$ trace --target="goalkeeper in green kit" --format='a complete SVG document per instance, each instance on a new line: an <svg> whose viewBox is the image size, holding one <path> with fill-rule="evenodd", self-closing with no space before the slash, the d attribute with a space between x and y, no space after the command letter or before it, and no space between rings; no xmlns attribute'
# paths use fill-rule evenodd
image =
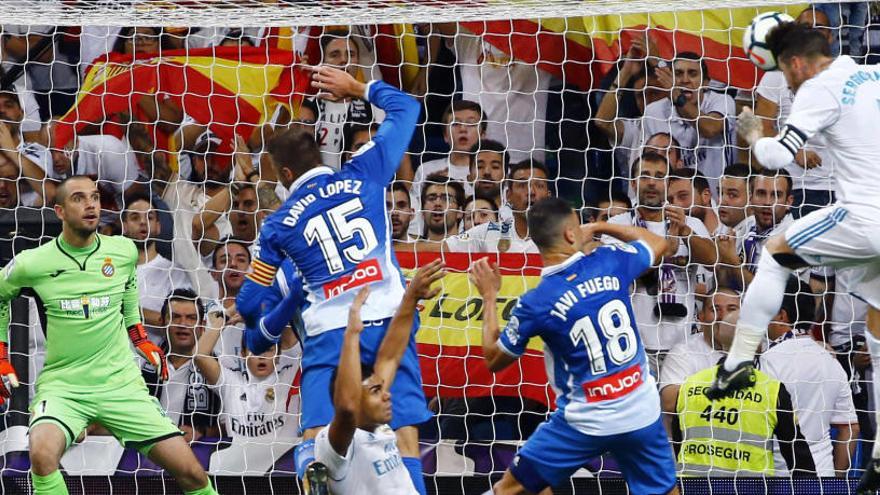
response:
<svg viewBox="0 0 880 495"><path fill-rule="evenodd" d="M135 448L173 475L187 495L216 494L206 474L175 425L167 418L158 401L149 394L130 349L130 344L167 379L165 356L159 348L147 339L139 313L136 271L137 249L131 240L120 236L105 236L96 234L100 212L100 196L95 182L86 176L75 176L64 181L57 187L55 212L63 223L62 234L57 238L39 247L21 252L0 272L0 401L5 400L19 383L7 355L9 303L25 287L36 293L46 312L46 361L36 384L36 393L30 408L29 445L33 486L36 495L55 495L68 493L58 465L63 454L89 424L100 423L125 446Z"/></svg>

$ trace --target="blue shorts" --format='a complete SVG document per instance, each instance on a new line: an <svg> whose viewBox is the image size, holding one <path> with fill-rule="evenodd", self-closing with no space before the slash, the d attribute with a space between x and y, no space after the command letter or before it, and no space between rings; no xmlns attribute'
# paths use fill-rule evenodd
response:
<svg viewBox="0 0 880 495"><path fill-rule="evenodd" d="M668 493L676 484L676 468L672 449L668 441L666 431L659 419L651 425L631 432L606 436L591 436L577 431L565 421L562 411L557 411L535 431L518 453L510 467L511 475L530 492L538 493L547 487L557 486L568 479L589 460L608 452L615 458L628 485L630 493L634 495L655 495Z"/></svg>
<svg viewBox="0 0 880 495"><path fill-rule="evenodd" d="M330 395L330 388L333 372L338 366L345 329L334 329L306 339L303 349L301 388L302 405L301 422L301 430L328 425L334 416L334 409ZM428 408L423 389L420 369L415 340L415 332L419 327L419 321L417 316L413 327L412 337L402 359L394 381L391 386L392 418L391 425L392 429L421 424L431 418L432 414ZM391 318L374 322L365 322L365 327L361 334L361 360L366 363L373 363Z"/></svg>

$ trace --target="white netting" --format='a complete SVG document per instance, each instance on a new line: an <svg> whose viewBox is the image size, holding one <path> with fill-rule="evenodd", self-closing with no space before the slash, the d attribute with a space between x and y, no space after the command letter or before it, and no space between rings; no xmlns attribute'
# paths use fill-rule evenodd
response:
<svg viewBox="0 0 880 495"><path fill-rule="evenodd" d="M479 354L483 304L463 273L476 252L507 253L499 316L506 321L523 291L538 284L540 259L526 229L524 211L544 195L559 195L577 207L585 222L611 217L673 237L691 232L711 244L684 246L638 281L632 300L637 325L659 379L665 411L675 411L677 387L696 371L716 363L722 355L712 339L725 331L717 323L739 307L742 287L750 281L767 234L831 200L833 165L820 142L809 149L827 165L807 173L791 164L792 182L761 174L735 132L735 116L745 104L757 109L775 133L793 98L779 73L760 74L745 58L741 32L756 13L783 9L796 18L809 5L783 1L581 1L274 2L253 0L131 1L9 1L3 2L0 95L0 145L0 260L59 232L50 210L57 181L76 173L96 177L103 197L102 232L130 236L139 246L140 305L151 337L167 343L175 361L170 384L150 388L187 436L204 465L216 475L290 474L299 417L298 348L288 339L278 365L278 383L267 388L242 374L241 326L226 328L215 347L223 383L212 390L187 357L194 341L185 330L196 326L187 298L218 299L230 305L242 285L262 220L280 206L283 193L268 152L271 139L292 126L315 131L325 164L336 168L369 139L370 125L381 122L385 113L365 102L316 102L298 62L338 64L362 81L380 78L419 97L423 114L388 198L395 247L406 270L425 262L420 253L446 250L451 270L439 298L425 302L418 337L423 379L434 418L421 428L425 473L453 479L451 487L466 493L483 493L468 481L476 475L499 474L553 406L539 347L503 375L489 376ZM865 303L849 294L849 280L830 271L803 272L783 306L798 338L783 338L765 366L789 384L821 475L861 468L875 431L869 363L864 352ZM872 3L821 4L808 20L830 34L834 51L874 60L879 30ZM154 468L98 431L68 453L62 464L68 474L125 474ZM40 308L32 298L16 319L30 330L30 340L12 344L32 386L45 357ZM19 396L0 433L0 455L25 452L24 396ZM619 473L618 465L596 458L578 478ZM11 455L2 474L13 477L28 470ZM174 289L190 289L172 298L170 320L162 312ZM668 208L654 217L633 207ZM648 155L635 171L631 166L647 150L662 156ZM612 494L622 485L612 480L601 488ZM847 436L859 424L864 442ZM155 379L149 366L142 365L147 382ZM700 93L699 107L686 95Z"/></svg>
<svg viewBox="0 0 880 495"><path fill-rule="evenodd" d="M383 23L498 20L583 15L610 15L659 12L656 3L643 0L589 0L574 2L562 0L538 1L531 0L485 1L459 0L393 1L341 1L337 2L266 0L103 0L90 1L31 0L9 0L4 4L10 8L4 15L4 22L27 24L38 18L50 20L58 25L165 26L209 26L226 27L233 25L245 27L372 24L380 17ZM755 0L706 0L697 4L688 0L671 0L663 3L662 10L670 12L698 8L766 7L776 5L789 5L794 2L782 0L759 1ZM217 15L205 15L206 9Z"/></svg>

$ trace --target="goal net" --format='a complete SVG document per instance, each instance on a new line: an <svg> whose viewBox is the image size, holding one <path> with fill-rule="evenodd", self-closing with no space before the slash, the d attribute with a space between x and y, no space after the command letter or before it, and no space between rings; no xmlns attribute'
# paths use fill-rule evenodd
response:
<svg viewBox="0 0 880 495"><path fill-rule="evenodd" d="M242 346L243 323L224 325L217 338L204 312L209 300L231 308L246 278L263 220L281 207L288 193L269 153L273 139L292 127L315 133L324 165L338 170L367 143L385 118L385 111L363 100L332 102L316 98L307 65L340 66L360 81L382 80L415 96L422 106L419 123L387 195L387 237L405 274L440 256L450 269L437 298L422 302L417 340L424 392L433 417L419 428L423 467L431 493L482 493L513 462L518 448L557 407L557 395L569 393L561 363L545 356L541 339L532 339L522 359L498 374L489 373L482 357L483 302L466 274L472 262L487 256L503 269L498 311L503 329L523 292L538 286L543 265L526 223L528 207L544 197L559 196L575 207L584 224L605 220L647 228L670 239L692 238L632 286L633 325L644 344L671 437L678 446L707 431L706 466L681 465L685 489L763 493L771 484L799 494L821 490L821 483L788 477L790 441L781 437L758 450L738 408L689 410L685 398L693 376L721 360L765 241L796 219L834 201L834 163L822 141L810 142L783 175L764 172L736 134L736 115L747 105L764 119L766 135L775 134L787 117L793 97L782 74L757 70L744 53L743 31L758 13L781 11L826 33L834 53L872 64L878 53L874 2L805 4L779 0L704 1L510 0L499 1L75 0L6 0L0 30L0 265L60 234L61 225L53 210L59 181L76 174L95 178L101 195L100 233L130 237L138 248L138 299L149 335L170 356L171 379L161 384L149 363L137 362L149 390L221 488L258 493L294 489L293 449L299 442L301 359L310 350L297 341L302 321L294 319L271 357L259 364ZM818 476L845 478L825 485L847 492L869 456L875 429L870 363L863 340L867 306L850 291L850 274L811 268L793 276L761 357L761 369L785 385ZM0 409L0 484L7 493L28 493L27 411L55 329L46 328L46 302L32 289L14 300L9 335L12 361L24 385ZM91 424L61 460L64 471L83 493L166 493L161 469L132 449L124 449L102 424ZM624 494L620 465L610 456L595 456L561 490ZM73 299L53 302L74 313L103 303L86 287ZM193 354L206 335L220 374L207 376ZM274 283L279 292L292 291L283 277Z"/></svg>

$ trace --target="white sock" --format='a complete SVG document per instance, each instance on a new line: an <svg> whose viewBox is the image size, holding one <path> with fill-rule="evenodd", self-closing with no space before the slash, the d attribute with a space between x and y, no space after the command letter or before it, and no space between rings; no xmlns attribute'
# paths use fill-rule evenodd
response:
<svg viewBox="0 0 880 495"><path fill-rule="evenodd" d="M870 330L866 329L865 336L868 350L871 358L872 368L875 370L880 370L880 341L874 337ZM872 379L872 390L875 405L880 403L880 387L878 383L880 380L880 373L874 371ZM880 458L880 443L875 440L872 454L872 458ZM880 409L874 413L879 420L880 418Z"/></svg>
<svg viewBox="0 0 880 495"><path fill-rule="evenodd" d="M724 365L726 370L731 371L740 363L753 360L757 349L766 334L767 327L772 319L778 312L781 306L788 279L792 271L779 264L765 247L762 252L755 277L745 293L734 340Z"/></svg>

